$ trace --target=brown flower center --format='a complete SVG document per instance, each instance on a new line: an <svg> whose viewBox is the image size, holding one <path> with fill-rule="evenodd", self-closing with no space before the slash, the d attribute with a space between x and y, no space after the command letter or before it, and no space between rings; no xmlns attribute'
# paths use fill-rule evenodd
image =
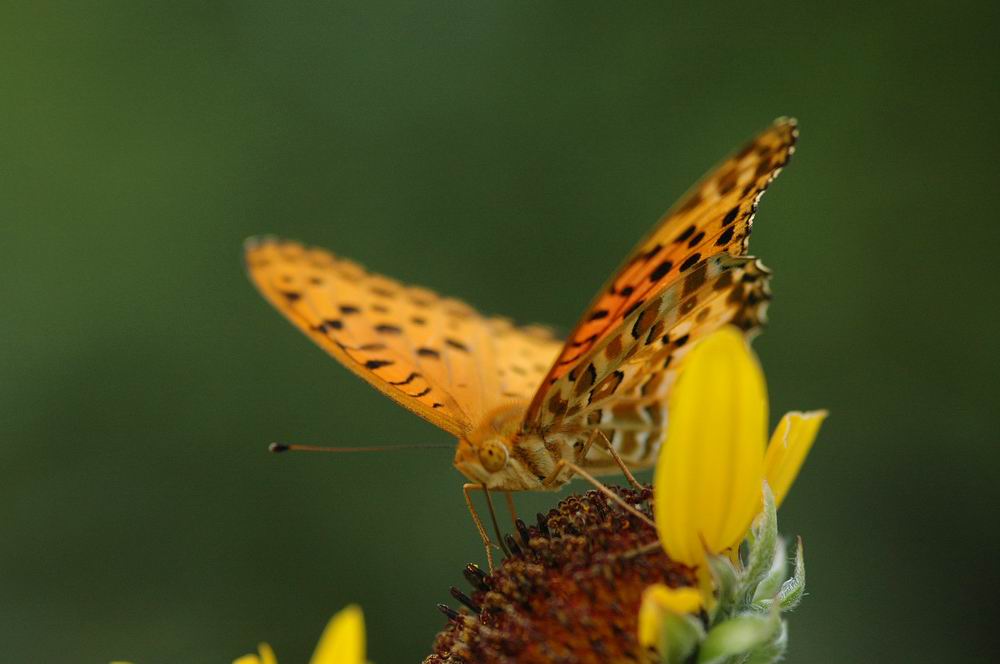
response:
<svg viewBox="0 0 1000 664"><path fill-rule="evenodd" d="M660 582L676 588L694 584L693 570L670 560L659 544L655 530L596 491L568 496L545 516L539 514L536 527L517 522L518 537L505 537L512 555L490 576L471 563L464 572L473 589L470 596L453 587L452 595L465 606L459 611L439 605L450 621L435 639L434 651L423 664L507 664L639 662L640 647L637 640L637 616L643 590L650 584ZM652 489L638 491L614 487L622 498L646 514L651 514Z"/></svg>

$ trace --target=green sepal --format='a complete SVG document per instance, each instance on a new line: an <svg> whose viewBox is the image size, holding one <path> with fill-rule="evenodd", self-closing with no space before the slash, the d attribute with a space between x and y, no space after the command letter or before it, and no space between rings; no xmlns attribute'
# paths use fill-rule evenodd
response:
<svg viewBox="0 0 1000 664"><path fill-rule="evenodd" d="M804 595L806 580L806 574L804 560L804 551L802 538L800 536L797 540L795 563L793 576L782 584L777 597L782 611L787 611L795 608L799 603Z"/></svg>
<svg viewBox="0 0 1000 664"><path fill-rule="evenodd" d="M806 579L806 574L804 560L804 551L802 539L798 537L793 576L784 581L774 597L757 601L752 606L758 610L769 610L777 602L779 608L782 612L794 609L800 602L804 595Z"/></svg>
<svg viewBox="0 0 1000 664"><path fill-rule="evenodd" d="M681 664L687 661L700 643L705 637L705 631L700 621L692 615L681 615L667 612L662 619L660 635L656 647L656 652L660 654L659 664Z"/></svg>
<svg viewBox="0 0 1000 664"><path fill-rule="evenodd" d="M748 547L747 562L742 574L738 596L741 600L741 606L746 607L753 601L758 587L772 569L778 546L777 514L774 496L768 484L764 481L763 486L764 508L750 532L747 538Z"/></svg>
<svg viewBox="0 0 1000 664"><path fill-rule="evenodd" d="M706 636L699 651L697 664L723 664L730 657L748 654L768 644L780 634L781 622L778 612L772 610L765 614L755 613L740 614L713 627Z"/></svg>
<svg viewBox="0 0 1000 664"><path fill-rule="evenodd" d="M740 588L740 573L727 556L716 556L708 555L707 561L714 580L717 594L717 603L710 615L710 624L721 618L725 618L734 610L736 598Z"/></svg>
<svg viewBox="0 0 1000 664"><path fill-rule="evenodd" d="M744 664L773 664L780 661L783 657L787 649L788 638L787 625L785 621L782 621L778 632L769 642L752 651Z"/></svg>
<svg viewBox="0 0 1000 664"><path fill-rule="evenodd" d="M765 599L771 599L777 595L783 583L787 578L788 570L787 547L783 538L779 536L777 540L777 546L771 568L762 582L758 585L754 595L754 602L758 602Z"/></svg>

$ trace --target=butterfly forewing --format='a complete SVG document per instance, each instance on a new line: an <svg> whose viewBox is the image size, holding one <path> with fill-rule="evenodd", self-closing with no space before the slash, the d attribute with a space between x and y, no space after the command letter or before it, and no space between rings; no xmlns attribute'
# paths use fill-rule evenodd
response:
<svg viewBox="0 0 1000 664"><path fill-rule="evenodd" d="M249 274L264 296L315 342L351 370L402 405L454 435L464 436L487 410L501 403L506 392L528 399L558 351L560 345L535 328L518 328L503 320L484 318L463 302L439 296L428 289L405 285L381 275L369 273L358 265L320 249L306 249L297 243L266 238L247 241L245 260Z"/></svg>
<svg viewBox="0 0 1000 664"><path fill-rule="evenodd" d="M527 401L531 399L562 346L561 342L554 339L549 329L540 326L516 327L507 319L493 318L487 321L493 336L500 398Z"/></svg>
<svg viewBox="0 0 1000 664"><path fill-rule="evenodd" d="M607 282L577 324L533 399L528 415L530 421L541 421L551 385L564 376L599 342L604 339L644 302L665 285L684 276L704 259L722 252L734 255L745 253L755 211L761 195L788 160L794 149L797 132L795 121L783 117L708 174L662 217L652 232L635 247L616 274Z"/></svg>

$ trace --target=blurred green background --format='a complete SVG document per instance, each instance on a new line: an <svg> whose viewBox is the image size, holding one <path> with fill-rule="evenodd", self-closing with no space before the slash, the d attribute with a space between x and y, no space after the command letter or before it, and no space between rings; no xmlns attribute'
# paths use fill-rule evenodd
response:
<svg viewBox="0 0 1000 664"><path fill-rule="evenodd" d="M420 662L444 619L436 610L466 562L482 558L447 450L350 457L267 455L271 439L346 445L450 440L383 398L318 351L261 299L242 274L241 242L266 231L326 246L376 269L465 298L485 310L568 329L597 287L664 209L713 163L780 114L801 120L800 150L761 205L751 249L775 271L771 326L755 343L768 373L773 419L787 409L827 407L833 413L782 514L782 531L806 538L810 597L791 619L791 663L984 661L993 650L998 461L997 376L998 115L998 4L991 2L647 3L619 9L604 3L333 3L197 2L5 3L0 11L0 432L0 641L6 662L227 662L267 638L285 663L305 661L329 615L350 601L364 604L373 662ZM553 504L555 496L519 497L529 514Z"/></svg>

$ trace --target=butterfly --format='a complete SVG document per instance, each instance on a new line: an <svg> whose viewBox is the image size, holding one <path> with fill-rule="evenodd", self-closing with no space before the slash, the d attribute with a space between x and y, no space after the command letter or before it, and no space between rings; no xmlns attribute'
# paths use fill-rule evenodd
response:
<svg viewBox="0 0 1000 664"><path fill-rule="evenodd" d="M770 296L768 269L745 253L759 199L793 153L798 131L794 119L780 118L702 178L659 221L600 290L563 343L541 326L518 326L504 318L484 316L461 301L367 271L358 264L324 250L270 237L252 238L245 245L247 274L266 299L326 352L385 395L458 439L454 465L476 489L508 491L558 489L576 474L595 475L646 468L654 463L667 420L666 401L681 356L700 338L725 325L734 325L752 335L763 325Z"/></svg>

